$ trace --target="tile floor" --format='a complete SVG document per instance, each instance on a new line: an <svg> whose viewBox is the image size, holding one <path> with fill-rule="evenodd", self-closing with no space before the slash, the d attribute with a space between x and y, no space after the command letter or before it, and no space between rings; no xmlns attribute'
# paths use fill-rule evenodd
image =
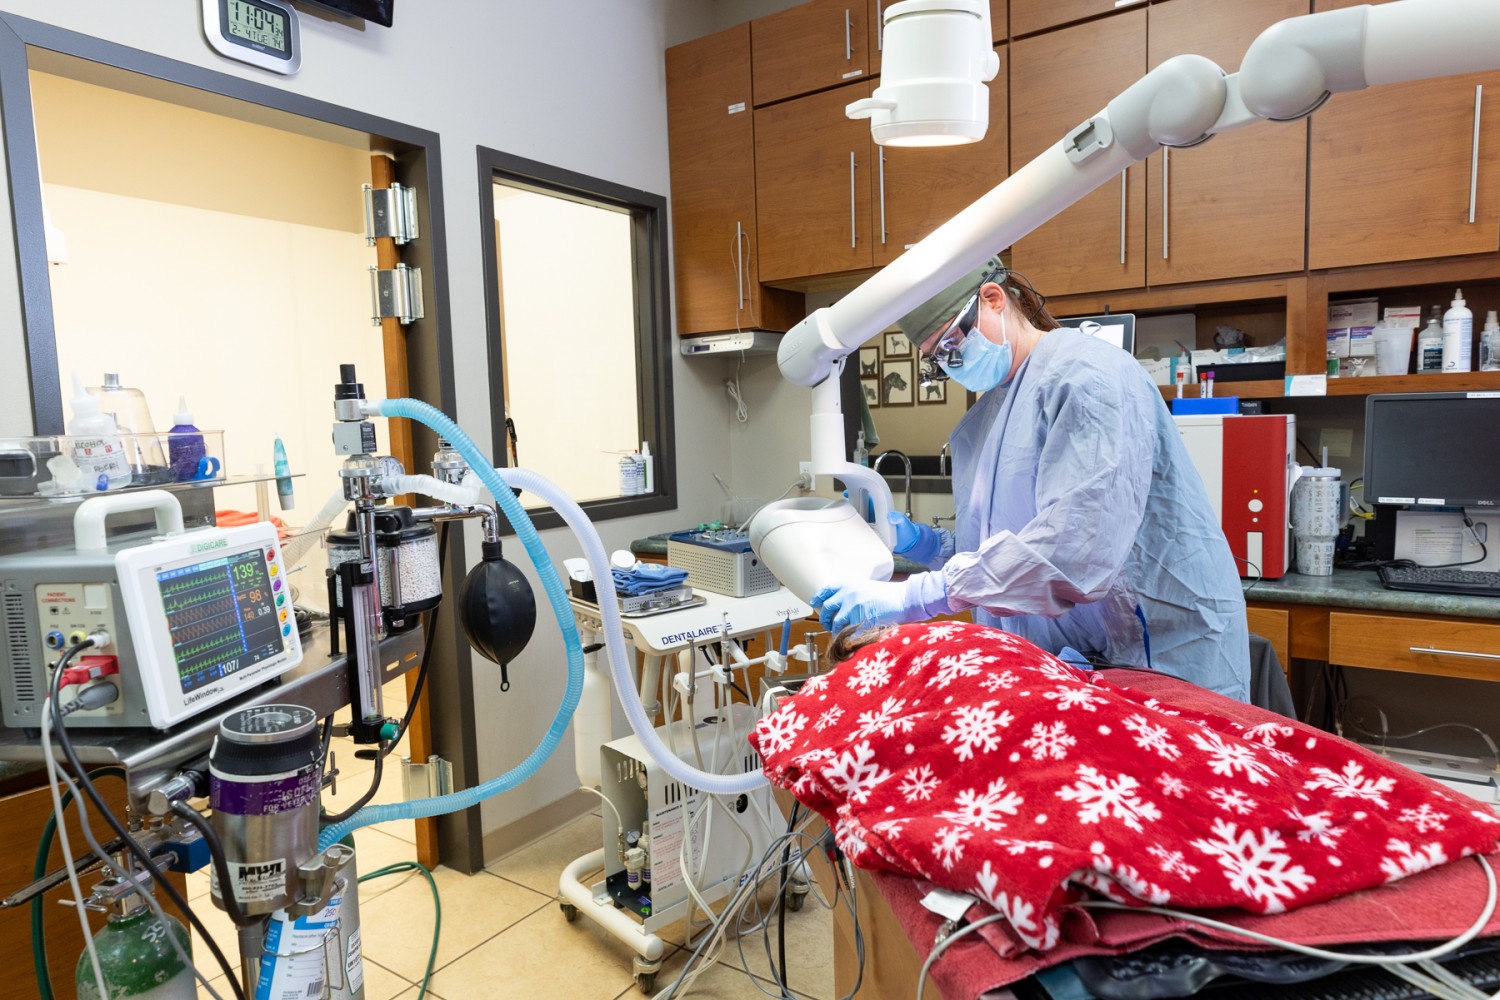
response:
<svg viewBox="0 0 1500 1000"><path fill-rule="evenodd" d="M568 863L599 845L599 815L582 818L468 876L440 866L435 872L444 916L435 970L426 996L435 1000L476 1000L502 995L579 1000L633 1000L646 996L637 989L631 971L631 950L585 918L568 924L555 901L559 874ZM416 1000L427 960L433 913L429 886L418 873L388 876L362 883L359 894L366 1000ZM833 1000L831 914L810 900L802 912L788 914L788 966L794 993L809 1000ZM699 978L690 996L752 1000L776 993L758 934L744 948L753 977L739 967L739 953L730 943L720 964ZM362 829L354 833L360 873L366 873L396 861L415 859L414 824L406 822ZM189 900L226 956L237 965L236 935L227 917L210 903L206 871L189 876ZM332 809L353 800L367 788L372 763L355 759L351 743L335 741L340 773L337 796L324 796ZM669 941L667 958L655 984L658 991L669 985L689 958L680 924L663 935ZM397 801L402 795L399 769L389 768L374 802ZM404 690L396 683L386 691L387 711L395 715L404 710ZM205 973L215 967L208 949L195 933L193 951ZM209 981L225 1000L231 996L222 975Z"/></svg>

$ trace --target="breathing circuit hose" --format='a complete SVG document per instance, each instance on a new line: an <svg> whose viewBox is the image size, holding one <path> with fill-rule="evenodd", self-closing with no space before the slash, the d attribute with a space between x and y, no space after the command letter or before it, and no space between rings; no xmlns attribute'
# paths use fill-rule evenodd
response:
<svg viewBox="0 0 1500 1000"><path fill-rule="evenodd" d="M368 825L400 819L426 818L469 808L487 798L516 787L535 774L556 749L581 698L584 677L583 654L575 620L563 586L534 526L510 486L528 490L550 504L578 537L595 578L616 693L637 736L666 773L678 781L714 794L741 794L767 782L760 772L737 775L712 774L687 765L660 740L640 701L631 672L635 658L625 644L611 569L601 539L581 507L551 482L523 469L494 469L480 449L449 417L427 403L410 399L390 399L373 404L373 414L417 420L447 440L489 490L530 556L560 626L568 658L568 681L561 706L537 748L515 768L485 783L446 795L366 808L343 822L326 827L319 836L320 850L336 842L352 831Z"/></svg>

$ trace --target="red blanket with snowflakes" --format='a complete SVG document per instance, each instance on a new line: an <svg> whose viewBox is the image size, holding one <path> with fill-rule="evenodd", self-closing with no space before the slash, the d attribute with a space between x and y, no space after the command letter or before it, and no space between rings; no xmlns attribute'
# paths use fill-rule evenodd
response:
<svg viewBox="0 0 1500 1000"><path fill-rule="evenodd" d="M1046 950L1058 941L1057 909L1089 888L1119 901L1198 909L1230 907L1269 914L1387 882L1478 851L1491 851L1500 839L1500 821L1493 813L1339 737L1287 720L1246 728L1220 717L1181 710L1075 669L1024 640L985 626L944 622L899 626L824 677L815 678L763 720L751 736L769 778L825 817L845 853L859 866L911 874L988 901L1030 947Z"/></svg>

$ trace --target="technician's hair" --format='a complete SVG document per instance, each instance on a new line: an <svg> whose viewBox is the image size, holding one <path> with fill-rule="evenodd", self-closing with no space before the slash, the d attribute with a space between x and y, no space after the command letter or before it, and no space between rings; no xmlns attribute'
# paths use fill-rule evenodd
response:
<svg viewBox="0 0 1500 1000"><path fill-rule="evenodd" d="M1026 276L1007 269L1006 277L1002 285L1017 301L1026 317L1034 327L1044 332L1060 328L1061 324L1045 308L1046 297L1037 291Z"/></svg>

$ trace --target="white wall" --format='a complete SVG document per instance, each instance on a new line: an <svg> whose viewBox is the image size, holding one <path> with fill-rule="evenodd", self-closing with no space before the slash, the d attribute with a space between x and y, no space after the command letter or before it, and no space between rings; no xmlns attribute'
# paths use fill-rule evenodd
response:
<svg viewBox="0 0 1500 1000"><path fill-rule="evenodd" d="M669 185L663 56L669 28L674 42L706 34L718 27L705 0L569 0L565 2L429 0L398 9L394 28L357 27L309 14L302 18L305 59L300 74L286 79L221 59L203 40L198 6L177 0L69 0L0 0L1 10L433 131L440 135L452 329L457 360L457 418L483 446L489 448L489 393L485 364L484 269L480 258L481 220L474 150L479 144L664 195ZM623 547L632 539L701 520L703 511L718 510L721 493L710 473L729 476L734 453L730 407L716 373L674 357L679 509L655 515L609 522L600 527L607 548ZM481 768L486 778L513 766L537 743L559 704L564 686L562 646L555 629L543 622L531 647L511 669L512 691L501 696L498 675L483 675L477 690ZM28 426L20 297L8 200L0 202L0 315L0 433L23 433ZM574 784L571 744L566 742L537 779L483 806L486 829L508 824L562 797ZM554 558L576 554L577 546L560 532L549 532L544 538ZM773 462L777 492L795 472ZM805 419L796 428L794 452L806 449ZM802 400L806 392L782 388Z"/></svg>

